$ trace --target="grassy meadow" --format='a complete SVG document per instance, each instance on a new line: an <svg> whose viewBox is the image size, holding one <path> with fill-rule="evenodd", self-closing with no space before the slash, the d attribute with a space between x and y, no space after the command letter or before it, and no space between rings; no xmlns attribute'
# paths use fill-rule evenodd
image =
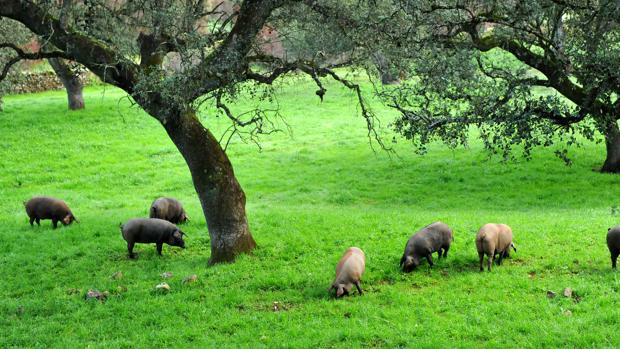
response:
<svg viewBox="0 0 620 349"><path fill-rule="evenodd" d="M605 240L606 228L620 223L620 176L593 172L604 160L604 145L588 143L569 152L574 164L568 168L548 149L537 149L532 160L505 163L489 156L476 141L467 149L452 150L435 143L425 156L416 155L406 141L392 135L387 126L395 114L376 103L375 110L383 115L384 138L396 150L396 156L370 149L363 119L357 113L354 95L332 83L322 104L314 94L315 87L305 81L292 81L280 87L279 106L291 131L263 137L260 148L234 138L227 149L247 198L247 211L251 229L259 247L252 255L241 256L236 263L208 267L209 237L187 166L159 123L129 103L122 92L108 86L85 89L86 110L69 113L63 91L7 97L0 123L0 347L91 348L179 347L322 348L381 347L616 347L620 340L620 273L612 272ZM162 195L180 198L192 220L182 229L188 233L186 251L165 245L162 257L157 256L154 245L137 245L138 258L130 261L118 225L129 218L147 216L151 201ZM447 260L438 261L431 271L425 261L417 271L404 275L397 267L407 239L415 231L438 219L453 227L456 236ZM479 273L474 238L478 228L489 221L512 225L518 252L491 272ZM348 246L358 246L366 252L367 265L362 284L366 295L334 300L325 291L333 280L336 263ZM35 195L49 195L64 199L82 223L51 230L51 221L42 221L41 227L30 227L22 202ZM202 121L220 136L230 124L205 109ZM84 299L89 289L111 292L106 302ZM167 282L172 290L166 295L153 290L161 282ZM240 111L254 106L253 100L242 100L234 107ZM183 277L196 273L198 282L183 284ZM561 295L566 287L573 288L573 298ZM159 276L166 271L174 274L168 279ZM123 277L115 279L110 275L120 271Z"/></svg>

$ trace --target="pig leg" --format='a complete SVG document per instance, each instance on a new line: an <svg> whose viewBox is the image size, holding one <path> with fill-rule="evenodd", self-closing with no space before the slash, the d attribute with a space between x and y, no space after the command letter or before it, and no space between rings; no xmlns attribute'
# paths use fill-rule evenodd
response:
<svg viewBox="0 0 620 349"><path fill-rule="evenodd" d="M162 255L162 251L163 243L156 243L156 247L157 251L160 256Z"/></svg>
<svg viewBox="0 0 620 349"><path fill-rule="evenodd" d="M504 253L502 250L499 254L499 259L498 257L497 264L500 265L501 265L502 261L503 261Z"/></svg>
<svg viewBox="0 0 620 349"><path fill-rule="evenodd" d="M620 251L618 250L613 250L615 251L611 251L611 256L612 268L615 269L616 269L616 265L617 259L620 254Z"/></svg>
<svg viewBox="0 0 620 349"><path fill-rule="evenodd" d="M479 261L480 269L479 269L481 273L484 270L483 265L484 257L484 253L482 252L477 253L479 254Z"/></svg>
<svg viewBox="0 0 620 349"><path fill-rule="evenodd" d="M438 252L438 260L440 260L442 255L442 248L439 248L437 252Z"/></svg>
<svg viewBox="0 0 620 349"><path fill-rule="evenodd" d="M426 254L426 258L431 268L433 267L432 255L430 254L428 254L427 256Z"/></svg>
<svg viewBox="0 0 620 349"><path fill-rule="evenodd" d="M40 226L40 219L39 218L35 218L35 220L38 226Z"/></svg>
<svg viewBox="0 0 620 349"><path fill-rule="evenodd" d="M361 288L360 281L356 281L355 284L356 287L360 295L364 294L363 293L362 289Z"/></svg>
<svg viewBox="0 0 620 349"><path fill-rule="evenodd" d="M33 226L33 224L35 220L35 218L34 217L30 217L30 220L29 221L31 226Z"/></svg>
<svg viewBox="0 0 620 349"><path fill-rule="evenodd" d="M448 252L449 248L450 247L444 247L443 250L443 258L446 259L447 257Z"/></svg>
<svg viewBox="0 0 620 349"><path fill-rule="evenodd" d="M57 227L57 225L58 221L54 219L52 220L53 226L53 228L56 229Z"/></svg>
<svg viewBox="0 0 620 349"><path fill-rule="evenodd" d="M133 253L134 243L135 242L128 242L127 245L129 257L130 258L132 259L135 258L135 254Z"/></svg>
<svg viewBox="0 0 620 349"><path fill-rule="evenodd" d="M488 271L490 272L494 257L493 253L492 253L490 254L489 254L487 262Z"/></svg>

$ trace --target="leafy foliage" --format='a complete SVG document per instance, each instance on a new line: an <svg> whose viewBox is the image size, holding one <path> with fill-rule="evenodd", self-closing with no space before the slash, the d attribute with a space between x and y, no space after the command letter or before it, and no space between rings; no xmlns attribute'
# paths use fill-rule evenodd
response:
<svg viewBox="0 0 620 349"><path fill-rule="evenodd" d="M13 42L17 45L24 45L32 36L26 28L21 23L8 19L4 19L0 17L0 42L5 42L9 41ZM7 79L0 79L0 110L1 112L3 103L2 96L8 92L10 88L10 84L18 81L20 75L15 73L18 70L13 67L13 69L7 70ZM8 61L14 57L12 50L8 48L0 48L0 62ZM0 74L4 73L0 69Z"/></svg>
<svg viewBox="0 0 620 349"><path fill-rule="evenodd" d="M604 136L608 145L608 158L603 169L612 172L620 170L620 140L617 122L620 106L617 100L620 54L619 17L620 6L615 0L584 4L570 1L458 1L409 1L399 9L411 19L412 35L408 36L409 54L395 54L391 59L400 59L411 63L409 67L410 82L399 88L382 90L381 95L387 103L401 111L402 117L394 123L394 128L413 142L419 151L424 152L427 143L437 138L452 147L467 144L470 125L480 128L480 136L488 149L507 158L512 157L516 144L529 159L533 148L558 144L572 145L579 143L577 133L592 141L597 131ZM566 150L557 153L569 163Z"/></svg>

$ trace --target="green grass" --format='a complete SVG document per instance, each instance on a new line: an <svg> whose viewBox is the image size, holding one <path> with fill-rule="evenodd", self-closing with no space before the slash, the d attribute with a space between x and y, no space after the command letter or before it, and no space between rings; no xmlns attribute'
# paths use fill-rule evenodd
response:
<svg viewBox="0 0 620 349"><path fill-rule="evenodd" d="M209 238L187 167L158 122L128 104L122 93L110 87L86 89L87 110L68 113L63 92L7 97L6 112L0 114L0 276L0 347L281 347L499 347L616 346L620 341L620 276L611 270L605 238L607 228L620 222L612 207L620 205L619 192L620 177L592 171L604 161L603 145L589 143L570 152L575 165L566 168L550 148L536 151L532 162L518 161L505 164L485 153L477 141L469 149L453 151L433 144L427 156L416 156L405 140L394 144L398 157L370 150L363 121L356 113L354 96L332 84L322 104L307 83L301 82L282 88L279 101L293 134L281 133L263 138L262 150L234 139L228 151L247 196L247 210L252 231L259 247L252 256L241 256L236 263L208 268ZM183 228L189 234L186 251L165 246L163 258L156 255L153 245L138 245L138 260L129 260L117 224L133 217L146 216L152 199L162 195L176 196L184 203L192 221ZM418 271L404 275L397 268L406 241L413 232L438 219L454 228L455 240L448 259L439 261L431 271L425 262ZM491 273L479 273L474 242L476 230L487 221L511 224L519 251ZM362 280L366 295L334 300L327 295L337 261L348 246L358 246L367 253L367 268ZM53 231L49 220L31 229L21 202L40 194L64 198L82 223ZM204 123L220 135L228 125L226 121L205 112ZM91 288L112 293L106 302L86 301L83 296ZM173 290L165 295L153 292L155 284L167 281ZM560 295L566 286L582 299L579 303ZM197 283L182 285L182 278L197 273ZM239 110L253 106L252 101L240 101ZM384 127L395 114L385 110ZM166 281L159 276L168 270L175 275ZM109 277L119 270L125 275L117 281ZM546 298L548 289L559 294L554 299ZM280 302L280 311L273 311L273 302Z"/></svg>

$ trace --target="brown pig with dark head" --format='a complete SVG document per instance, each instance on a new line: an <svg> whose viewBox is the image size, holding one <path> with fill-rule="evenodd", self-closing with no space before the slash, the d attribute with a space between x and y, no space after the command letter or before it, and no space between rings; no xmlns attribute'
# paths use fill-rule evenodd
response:
<svg viewBox="0 0 620 349"><path fill-rule="evenodd" d="M158 218L163 219L175 224L183 223L189 220L189 218L186 214L182 205L179 201L173 198L166 197L162 197L155 200L150 207L149 218Z"/></svg>
<svg viewBox="0 0 620 349"><path fill-rule="evenodd" d="M183 238L185 234L175 225L165 220L154 218L136 218L128 221L120 226L121 232L124 239L127 243L129 258L134 258L133 248L135 243L155 243L159 255L162 255L162 248L164 243L174 246L185 248L185 244Z"/></svg>
<svg viewBox="0 0 620 349"><path fill-rule="evenodd" d="M611 255L612 268L616 270L616 265L617 259L620 254L620 226L616 226L608 229L607 238L607 245Z"/></svg>
<svg viewBox="0 0 620 349"><path fill-rule="evenodd" d="M57 223L60 222L65 226L70 224L74 221L79 222L65 202L59 199L40 196L42 197L35 197L24 203L27 215L29 216L30 225L33 226L33 222L36 222L40 227L40 220L51 219L54 229L57 228Z"/></svg>
<svg viewBox="0 0 620 349"><path fill-rule="evenodd" d="M340 260L336 268L336 277L328 291L336 290L336 298L349 294L354 284L361 296L363 293L360 283L361 277L365 270L365 255L363 251L356 247L350 247Z"/></svg>
<svg viewBox="0 0 620 349"><path fill-rule="evenodd" d="M452 231L446 223L436 222L425 227L414 234L407 242L403 256L401 257L400 264L404 272L410 272L419 266L421 258L426 258L431 268L433 266L432 253L438 252L438 259L442 257L447 258L447 254L453 239Z"/></svg>
<svg viewBox="0 0 620 349"><path fill-rule="evenodd" d="M503 258L508 257L510 248L512 247L516 253L517 249L512 241L513 237L512 229L507 224L500 224L490 223L482 226L477 234L475 242L479 256L480 271L484 270L483 265L484 255L488 255L487 264L488 271L491 271L491 266L495 255L500 255L497 262L500 266Z"/></svg>

